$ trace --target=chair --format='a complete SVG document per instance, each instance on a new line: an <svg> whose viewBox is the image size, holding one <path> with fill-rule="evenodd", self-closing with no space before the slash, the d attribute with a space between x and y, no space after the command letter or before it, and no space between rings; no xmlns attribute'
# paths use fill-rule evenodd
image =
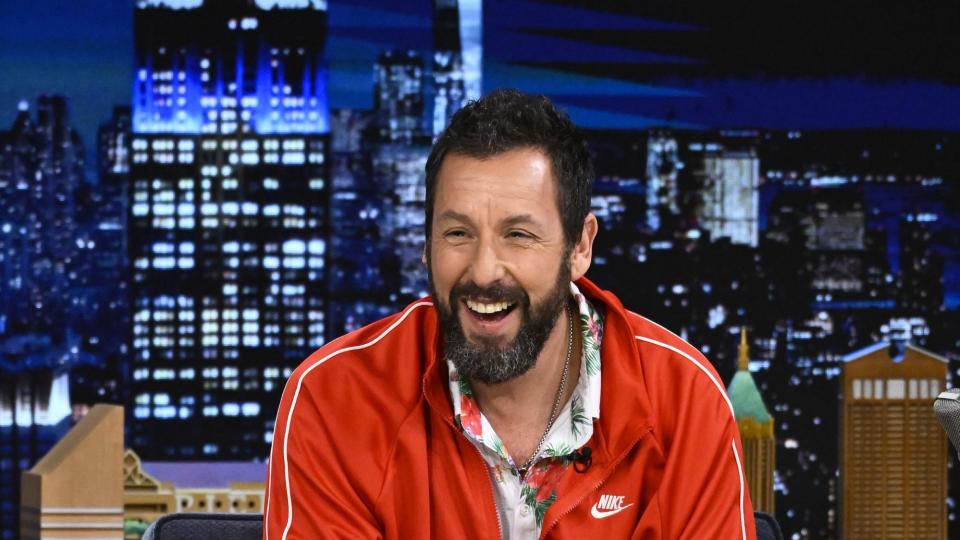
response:
<svg viewBox="0 0 960 540"><path fill-rule="evenodd" d="M263 516L259 514L229 513L176 513L166 515L153 522L144 533L142 540L215 540L219 539L228 540L261 540L262 536Z"/></svg>
<svg viewBox="0 0 960 540"><path fill-rule="evenodd" d="M772 515L763 512L755 511L754 516L758 540L784 540L781 531L777 522Z"/></svg>
<svg viewBox="0 0 960 540"><path fill-rule="evenodd" d="M176 513L164 516L151 524L144 534L141 540L214 540L218 539L243 540L260 540L262 536L262 515L237 513ZM784 540L779 527L773 516L762 512L754 512L758 540Z"/></svg>

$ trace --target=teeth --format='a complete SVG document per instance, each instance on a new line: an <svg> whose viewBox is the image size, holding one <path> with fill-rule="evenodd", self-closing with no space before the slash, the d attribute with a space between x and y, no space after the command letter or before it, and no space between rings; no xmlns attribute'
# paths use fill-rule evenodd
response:
<svg viewBox="0 0 960 540"><path fill-rule="evenodd" d="M508 309L512 304L506 302L486 303L482 303L470 300L466 300L466 303L469 308L477 313L486 314L496 313Z"/></svg>

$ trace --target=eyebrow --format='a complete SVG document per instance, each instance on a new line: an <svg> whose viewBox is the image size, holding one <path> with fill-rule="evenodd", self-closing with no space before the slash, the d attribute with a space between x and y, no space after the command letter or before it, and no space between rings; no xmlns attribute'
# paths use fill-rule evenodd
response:
<svg viewBox="0 0 960 540"><path fill-rule="evenodd" d="M539 225L539 222L529 214L517 214L504 219L501 224L504 226L510 226L524 224ZM471 226L472 222L470 217L454 210L447 210L438 216L438 221L451 220L463 223Z"/></svg>
<svg viewBox="0 0 960 540"><path fill-rule="evenodd" d="M519 215L515 215L508 218L503 221L503 224L508 226L513 225L525 224L538 225L538 221L534 219L531 215L527 214L521 214Z"/></svg>
<svg viewBox="0 0 960 540"><path fill-rule="evenodd" d="M460 222L466 224L471 224L472 220L466 215L452 210L447 210L438 216L438 221L447 220L451 220Z"/></svg>

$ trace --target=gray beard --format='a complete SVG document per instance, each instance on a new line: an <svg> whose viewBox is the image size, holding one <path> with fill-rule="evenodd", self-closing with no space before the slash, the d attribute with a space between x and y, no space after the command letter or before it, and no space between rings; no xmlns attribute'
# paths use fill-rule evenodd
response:
<svg viewBox="0 0 960 540"><path fill-rule="evenodd" d="M445 356L456 368L460 376L472 381L479 381L486 384L496 384L510 380L523 374L533 367L569 296L570 270L566 254L553 289L539 306L531 306L529 298L522 290L513 292L518 304L514 309L522 309L521 327L516 337L503 347L497 340L479 338L476 344L467 339L454 306L458 306L462 288L478 292L479 288L468 286L453 288L447 303L443 302L437 297L431 278L431 287L438 313L445 346ZM486 298L495 301L508 295L510 291L504 291L497 287L489 287L488 291L496 291L502 294L486 293Z"/></svg>

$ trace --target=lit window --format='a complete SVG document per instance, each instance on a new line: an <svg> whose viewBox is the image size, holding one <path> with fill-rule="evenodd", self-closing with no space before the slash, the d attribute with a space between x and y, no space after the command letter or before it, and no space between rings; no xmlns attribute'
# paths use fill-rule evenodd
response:
<svg viewBox="0 0 960 540"><path fill-rule="evenodd" d="M306 245L304 241L297 239L292 239L294 240L289 240L283 243L283 253L291 255L301 255L305 253L306 249Z"/></svg>
<svg viewBox="0 0 960 540"><path fill-rule="evenodd" d="M305 257L284 257L283 262L284 268L301 269L305 267Z"/></svg>
<svg viewBox="0 0 960 540"><path fill-rule="evenodd" d="M317 254L322 255L325 251L325 241L318 239L313 239L309 241L308 247L310 254Z"/></svg>

